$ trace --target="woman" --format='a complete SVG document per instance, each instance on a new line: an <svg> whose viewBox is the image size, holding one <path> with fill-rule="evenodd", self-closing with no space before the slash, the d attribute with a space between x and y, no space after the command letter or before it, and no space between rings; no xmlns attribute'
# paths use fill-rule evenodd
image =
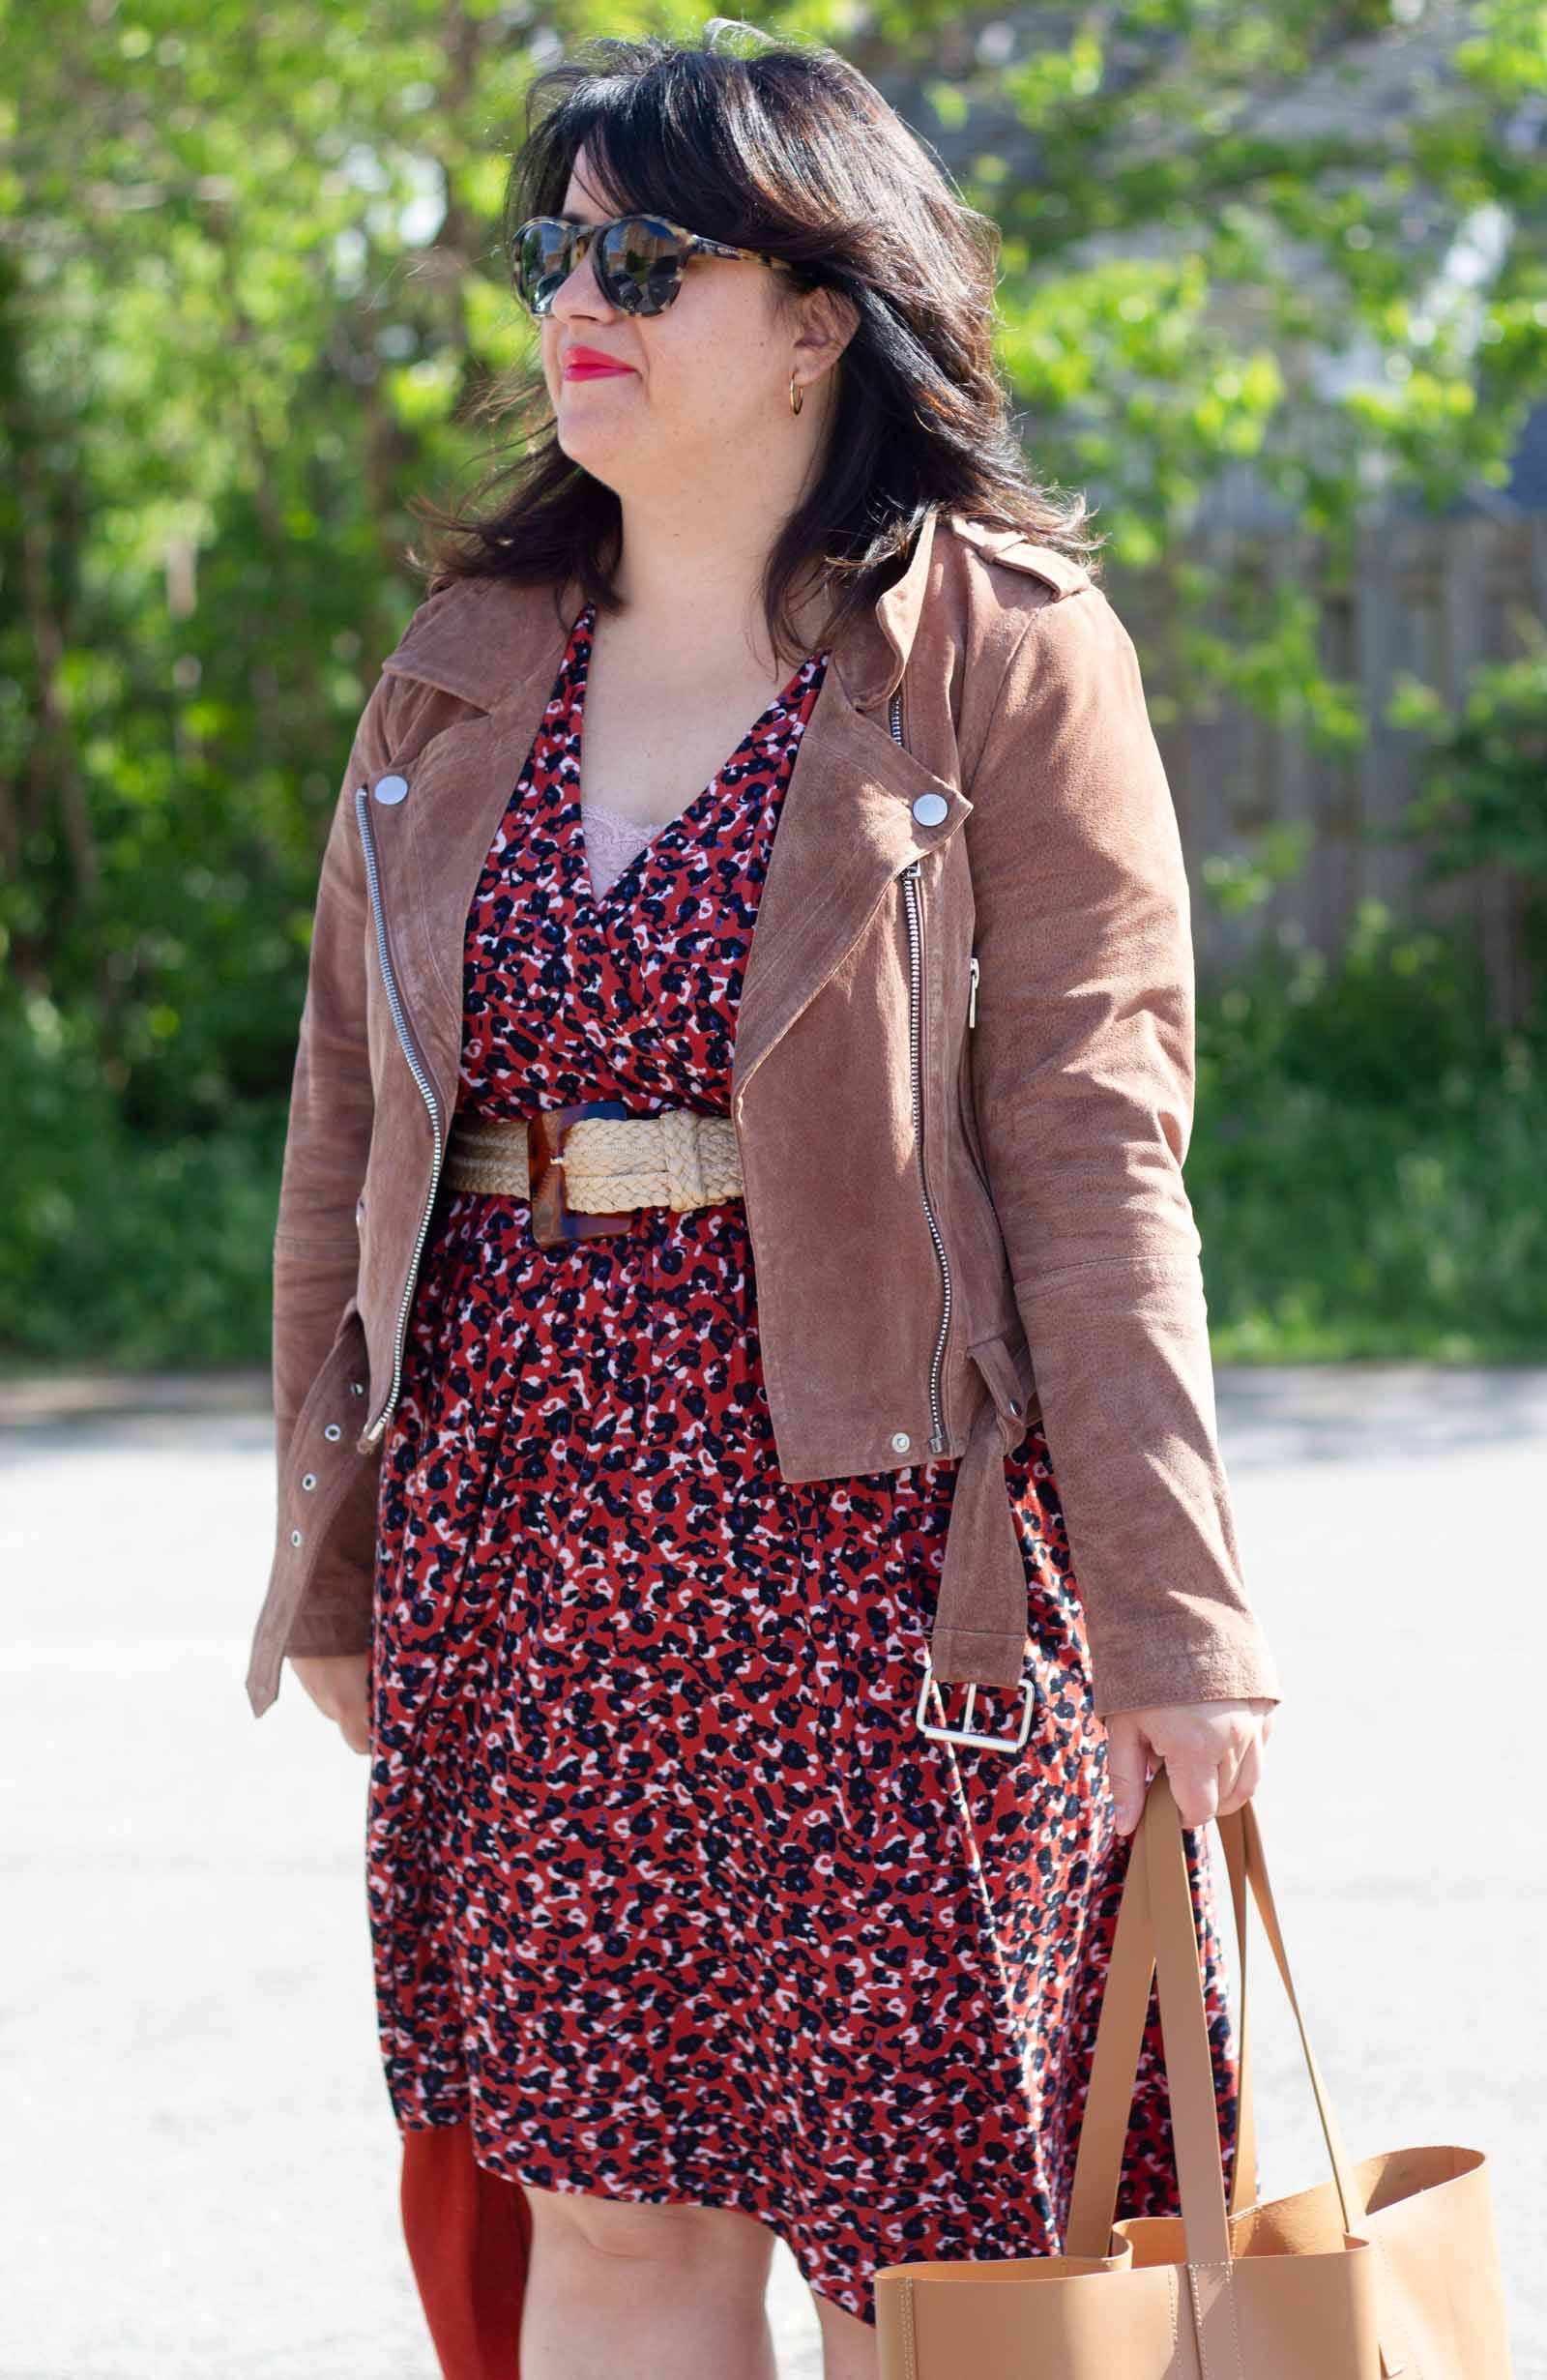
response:
<svg viewBox="0 0 1547 2380"><path fill-rule="evenodd" d="M993 241L867 82L826 50L609 42L543 76L508 201L516 287L539 320L551 425L492 514L457 530L360 721L322 871L275 1249L280 1537L248 1682L255 1710L274 1699L281 1655L371 1767L367 1860L383 2055L404 2147L404 2219L445 2369L527 2380L609 2371L768 2380L764 2288L777 2234L814 2289L830 2380L874 2372L873 2270L908 2256L1028 2254L1059 2248L1111 1932L1148 1774L1163 1759L1190 1829L1255 1791L1279 1683L1243 1588L1216 1441L1197 1235L1180 1173L1192 1114L1191 955L1181 848L1129 641L1094 579L1080 524L1029 481L991 358ZM1152 2006L1120 2212L1176 2207L1156 2012ZM1205 1839L1189 1838L1228 2160L1236 2054Z"/></svg>

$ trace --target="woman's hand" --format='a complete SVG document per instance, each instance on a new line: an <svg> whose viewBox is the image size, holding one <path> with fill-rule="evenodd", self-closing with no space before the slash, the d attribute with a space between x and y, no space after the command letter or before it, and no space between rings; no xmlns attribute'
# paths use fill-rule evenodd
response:
<svg viewBox="0 0 1547 2380"><path fill-rule="evenodd" d="M1261 1777L1266 1743L1271 1732L1275 1705L1270 1698L1206 1700L1189 1704L1113 1712L1104 1719L1108 1741L1108 1770L1120 1836L1132 1833L1142 1814L1152 1769L1164 1764L1182 1825L1195 1828L1238 1809L1252 1798Z"/></svg>
<svg viewBox="0 0 1547 2380"><path fill-rule="evenodd" d="M308 1695L326 1716L336 1721L350 1748L365 1755L371 1751L370 1652L288 1658L291 1666Z"/></svg>

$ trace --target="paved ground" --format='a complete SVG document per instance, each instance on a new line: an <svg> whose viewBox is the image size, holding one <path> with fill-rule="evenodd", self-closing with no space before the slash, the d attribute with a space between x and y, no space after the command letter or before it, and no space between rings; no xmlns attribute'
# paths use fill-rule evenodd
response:
<svg viewBox="0 0 1547 2380"><path fill-rule="evenodd" d="M289 1681L260 1725L241 1688L270 1529L269 1426L259 1380L140 1383L102 1412L103 1383L0 1384L0 1546L7 1580L2 1717L10 2019L0 2380L434 2380L396 2221L396 2141L376 2060L361 1857L365 1772ZM1220 1371L1221 1427L1252 1588L1279 1650L1288 1687L1258 1805L1307 2021L1355 2154L1423 2139L1488 2149L1518 2343L1516 2380L1547 2380L1547 2304L1532 2209L1544 2203L1540 1713L1547 1373L1399 1367ZM1265 2186L1270 2193L1323 2178L1326 2168L1290 2018L1256 1963ZM779 2246L773 2295L784 2380L818 2380L815 2323L788 2250Z"/></svg>

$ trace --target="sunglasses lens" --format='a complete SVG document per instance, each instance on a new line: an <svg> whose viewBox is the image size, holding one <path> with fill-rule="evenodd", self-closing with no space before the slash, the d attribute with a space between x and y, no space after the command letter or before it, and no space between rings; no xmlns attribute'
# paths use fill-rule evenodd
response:
<svg viewBox="0 0 1547 2380"><path fill-rule="evenodd" d="M656 314L672 302L680 288L686 254L680 235L663 220L642 214L610 225L598 243L598 269L599 281L608 299L622 310L634 314Z"/></svg>
<svg viewBox="0 0 1547 2380"><path fill-rule="evenodd" d="M556 219L536 219L522 226L515 248L515 279L518 295L535 314L546 313L553 297L569 272L570 237L573 227Z"/></svg>

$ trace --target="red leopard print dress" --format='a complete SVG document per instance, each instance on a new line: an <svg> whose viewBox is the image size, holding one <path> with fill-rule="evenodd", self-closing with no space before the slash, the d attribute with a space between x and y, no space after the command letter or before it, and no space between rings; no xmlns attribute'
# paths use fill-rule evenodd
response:
<svg viewBox="0 0 1547 2380"><path fill-rule="evenodd" d="M1130 1841L1114 1831L1079 1596L1041 1426L1005 1460L1025 1554L1037 1710L1023 1752L942 1746L919 1733L914 1716L950 1506L954 1459L808 1484L780 1480L762 1375L752 1254L742 1203L637 1211L624 1231L544 1251L532 1241L524 1199L440 1190L430 1222L381 1472L367 1840L369 1910L385 2081L402 2133L467 2122L478 2164L542 2189L743 2209L786 2241L811 2289L872 2324L874 2268L903 2258L1026 2255L1060 2248L1100 1996ZM708 786L598 896L589 876L577 786L592 611L576 616L548 705L488 856L467 921L459 1100L497 1119L601 1096L725 1114L742 973L782 800L828 658L807 657ZM1119 2213L1177 2211L1156 2007L1152 2003ZM1229 2181L1235 2124L1236 2044L1206 1832L1188 1834ZM1009 1698L989 1697L986 1724L1004 1727Z"/></svg>

